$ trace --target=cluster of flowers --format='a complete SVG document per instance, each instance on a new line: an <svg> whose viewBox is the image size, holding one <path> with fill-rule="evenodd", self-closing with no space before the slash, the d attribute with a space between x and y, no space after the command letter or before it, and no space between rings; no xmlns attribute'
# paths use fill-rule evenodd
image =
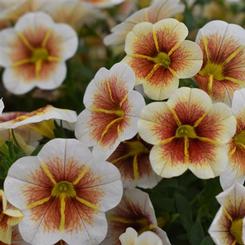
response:
<svg viewBox="0 0 245 245"><path fill-rule="evenodd" d="M183 5L177 0L156 0L148 7L140 10L112 29L112 33L104 39L106 45L125 44L126 57L110 69L101 68L87 87L83 100L85 108L78 117L75 111L56 108L50 105L28 113L20 112L6 112L0 114L0 130L1 140L14 139L25 152L30 155L43 137L51 139L36 156L26 156L13 163L4 182L4 191L0 191L0 241L5 244L21 244L48 245L58 243L94 245L100 244L111 245L166 245L170 244L167 234L159 227L149 195L135 187L154 188L162 178L179 176L189 169L193 174L202 179L208 179L220 176L220 183L225 191L216 197L221 207L208 231L217 245L245 244L245 189L243 185L245 178L245 97L245 73L245 31L242 27L222 21L211 21L199 30L195 42L187 40L188 30L185 24L171 17L183 11ZM75 29L83 24L86 14L99 11L99 7L106 7L123 2L122 0L99 0L95 1L55 0L48 4L49 0L15 1L3 1L0 19L4 29L0 33L0 65L5 68L3 74L3 84L8 91L15 94L24 94L36 87L43 89L56 89L64 80L67 74L65 61L75 54L79 41ZM62 124L66 129L74 130L76 139L53 139L55 123ZM179 79L194 78L199 88L179 87ZM146 105L144 97L157 101ZM5 107L1 101L1 111Z"/></svg>

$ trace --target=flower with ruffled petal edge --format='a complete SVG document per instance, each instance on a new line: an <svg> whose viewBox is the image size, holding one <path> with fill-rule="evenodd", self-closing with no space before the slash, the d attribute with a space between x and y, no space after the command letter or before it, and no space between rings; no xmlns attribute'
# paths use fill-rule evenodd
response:
<svg viewBox="0 0 245 245"><path fill-rule="evenodd" d="M152 188L157 185L161 178L160 176L156 175L151 166L149 158L149 154L152 146L147 143L141 139L139 135L138 135L133 138L129 140L121 142L120 144L112 154L107 160L115 165L119 170L121 174L123 183L125 188L137 186L143 188Z"/></svg>
<svg viewBox="0 0 245 245"><path fill-rule="evenodd" d="M126 228L131 227L133 228L140 234L145 231L151 231L156 233L161 239L164 245L170 245L170 243L166 233L158 227L157 221L153 207L150 199L148 194L140 190L136 189L125 189L123 197L119 205L107 213L108 227L108 233L105 240L102 243L102 245L120 245L119 236L125 232ZM163 223L165 221L160 221Z"/></svg>
<svg viewBox="0 0 245 245"><path fill-rule="evenodd" d="M189 78L195 75L200 69L202 65L202 51L198 45L191 41L185 40L188 34L188 29L184 24L174 19L169 18L160 21L154 24L144 22L136 25L131 32L127 35L125 47L125 51L127 55L123 61L129 64L136 74L136 84L143 84L145 94L150 98L156 100L160 100L168 98L178 87L180 78Z"/></svg>
<svg viewBox="0 0 245 245"><path fill-rule="evenodd" d="M244 183L245 177L245 89L240 89L242 90L235 91L232 103L232 111L235 116L237 121L237 125L236 132L232 139L228 144L229 152L229 161L227 169L221 174L220 178L220 182L223 188L225 189L230 187L236 182Z"/></svg>
<svg viewBox="0 0 245 245"><path fill-rule="evenodd" d="M119 240L120 238L121 245L163 245L163 244L160 238L154 233L150 231L144 232L140 235L138 236L137 232L132 228L131 227L126 229L126 232L121 235L120 234Z"/></svg>
<svg viewBox="0 0 245 245"><path fill-rule="evenodd" d="M172 17L184 11L184 5L177 0L155 0L152 5L146 8L140 10L130 16L122 23L112 28L111 33L112 31L112 33L105 37L104 42L106 45L115 45L124 44L127 34L133 29L135 25L142 22L146 22L155 23L163 19L167 18Z"/></svg>
<svg viewBox="0 0 245 245"><path fill-rule="evenodd" d="M44 137L50 138L54 138L54 127L55 129L54 120L63 125L67 128L71 125L72 126L77 120L77 115L75 111L64 109L57 108L50 105L46 106L38 109L28 113L26 112L10 112L4 113L0 115L0 142L3 143L7 140L13 139L17 141L18 145L27 153L31 153L35 148L38 144L38 141Z"/></svg>
<svg viewBox="0 0 245 245"><path fill-rule="evenodd" d="M12 240L12 235L13 227L19 223L22 219L23 218L23 214L17 209L10 204L8 202L6 198L5 194L1 189L0 191L0 217L1 215L0 224L0 241L4 243L10 244Z"/></svg>
<svg viewBox="0 0 245 245"><path fill-rule="evenodd" d="M229 24L223 21L211 21L199 30L196 41L200 46L204 54L204 62L202 68L195 78L200 88L204 90L216 101L220 101L229 104L231 103L234 91L245 86L245 30L240 26L233 24Z"/></svg>
<svg viewBox="0 0 245 245"><path fill-rule="evenodd" d="M97 7L102 8L112 7L113 6L121 3L125 1L123 0L80 0L80 1L89 3Z"/></svg>
<svg viewBox="0 0 245 245"><path fill-rule="evenodd" d="M59 87L64 80L66 75L66 66L65 61L74 55L78 45L78 39L74 30L67 25L54 23L50 16L40 12L29 13L20 18L16 24L15 27L6 29L0 32L0 65L6 68L3 74L3 82L6 89L15 94L23 94L36 87L43 89L53 89Z"/></svg>
<svg viewBox="0 0 245 245"><path fill-rule="evenodd" d="M122 196L122 184L120 178L120 174L116 167L107 162L95 160L88 148L86 148L78 141L74 139L54 139L46 144L36 157L24 157L17 160L10 168L4 183L4 187L8 200L14 205L23 211L24 217L23 221L19 225L19 230L24 240L32 244L41 245L53 244L61 240L65 241L69 244L99 244L105 237L107 230L107 221L104 213L118 204Z"/></svg>
<svg viewBox="0 0 245 245"><path fill-rule="evenodd" d="M147 142L154 145L150 153L150 161L155 172L162 177L168 178L181 175L188 169L192 171L197 177L205 179L217 176L226 168L228 159L227 144L231 139L235 133L236 129L236 120L228 106L222 103L212 104L211 99L203 90L184 87L177 90L170 98L167 102L155 102L148 105L143 109L139 123L139 135Z"/></svg>
<svg viewBox="0 0 245 245"><path fill-rule="evenodd" d="M212 223L209 229L209 233L214 241L216 245L241 245L245 244L245 187L239 184L235 184L230 188L220 194L216 197L221 206Z"/></svg>
<svg viewBox="0 0 245 245"><path fill-rule="evenodd" d="M141 111L145 104L143 96L133 89L135 82L135 77L133 72L128 65L121 63L115 65L109 70L101 68L97 73L86 89L83 102L86 108L79 116L75 129L75 135L85 145L94 147L93 151L96 156L102 157L106 160L110 155L122 141L130 139L136 135L137 131L137 122Z"/></svg>

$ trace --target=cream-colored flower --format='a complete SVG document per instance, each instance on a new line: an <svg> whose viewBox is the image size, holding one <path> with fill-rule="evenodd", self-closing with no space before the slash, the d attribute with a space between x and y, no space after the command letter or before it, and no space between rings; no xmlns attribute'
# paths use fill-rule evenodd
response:
<svg viewBox="0 0 245 245"><path fill-rule="evenodd" d="M80 0L80 1L89 3L97 7L102 8L112 7L113 6L121 3L125 0Z"/></svg>
<svg viewBox="0 0 245 245"><path fill-rule="evenodd" d="M20 18L16 24L15 27L6 29L0 32L0 63L5 69L3 76L3 82L5 87L11 92L17 94L23 94L36 87L43 89L54 89L61 85L65 78L66 74L66 66L65 61L74 55L78 45L78 39L76 34L72 28L64 24L57 24L47 15L40 12L26 14Z"/></svg>
<svg viewBox="0 0 245 245"><path fill-rule="evenodd" d="M161 20L166 18L173 17L179 13L183 12L184 8L184 5L178 0L154 0L152 4L148 7L140 10L133 14L129 17L122 23L112 28L111 32L113 33L105 37L104 42L107 45L113 45L124 44L127 34L131 31L132 31L135 25L142 22L146 22L155 23Z"/></svg>

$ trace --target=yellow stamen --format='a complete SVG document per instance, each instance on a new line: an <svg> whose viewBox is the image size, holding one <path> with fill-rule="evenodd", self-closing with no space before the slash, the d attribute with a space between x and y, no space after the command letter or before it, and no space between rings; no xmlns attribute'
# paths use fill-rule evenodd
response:
<svg viewBox="0 0 245 245"><path fill-rule="evenodd" d="M43 48L46 47L48 41L52 32L53 31L49 30L45 33L45 36L43 40L41 45Z"/></svg>
<svg viewBox="0 0 245 245"><path fill-rule="evenodd" d="M52 56L48 56L47 60L51 62L60 62L61 61L59 57Z"/></svg>
<svg viewBox="0 0 245 245"><path fill-rule="evenodd" d="M204 47L205 53L207 57L207 60L211 60L210 59L208 48L208 39L205 37L203 37L202 40Z"/></svg>
<svg viewBox="0 0 245 245"><path fill-rule="evenodd" d="M195 122L193 127L197 127L203 120L207 115L209 113L207 112L205 113Z"/></svg>
<svg viewBox="0 0 245 245"><path fill-rule="evenodd" d="M217 141L204 137L197 136L197 139L203 142L209 143L217 146L222 145L221 142Z"/></svg>
<svg viewBox="0 0 245 245"><path fill-rule="evenodd" d="M76 197L74 198L82 204L96 211L99 211L99 207L96 205L84 199L79 197Z"/></svg>
<svg viewBox="0 0 245 245"><path fill-rule="evenodd" d="M34 48L30 43L23 33L17 33L18 36L22 42L29 50L33 51L34 49Z"/></svg>
<svg viewBox="0 0 245 245"><path fill-rule="evenodd" d="M101 135L100 141L103 141L103 139L113 125L117 123L122 120L123 120L123 117L121 117L116 119L115 119L109 123L103 131Z"/></svg>
<svg viewBox="0 0 245 245"><path fill-rule="evenodd" d="M33 202L29 204L28 204L27 208L29 209L33 209L34 208L42 205L46 203L50 200L50 197L46 197L48 198L44 198L40 200Z"/></svg>
<svg viewBox="0 0 245 245"><path fill-rule="evenodd" d="M112 102L116 102L115 101L113 97L112 92L110 85L110 83L108 82L106 82L107 89L109 93L110 98Z"/></svg>
<svg viewBox="0 0 245 245"><path fill-rule="evenodd" d="M169 143L177 137L174 136L169 138L168 138L161 141L160 144L163 145L164 145Z"/></svg>
<svg viewBox="0 0 245 245"><path fill-rule="evenodd" d="M59 229L60 231L64 231L65 227L65 211L66 203L65 198L66 200L66 196L65 194L61 194L60 197L60 222Z"/></svg>
<svg viewBox="0 0 245 245"><path fill-rule="evenodd" d="M80 181L88 172L90 168L87 166L83 167L83 168L77 177L73 182L73 185L77 185Z"/></svg>
<svg viewBox="0 0 245 245"><path fill-rule="evenodd" d="M152 35L153 33L153 38L154 42L157 52L160 52L159 45L157 38L157 34L155 30L153 30Z"/></svg>
<svg viewBox="0 0 245 245"><path fill-rule="evenodd" d="M209 75L208 82L208 93L211 95L213 91L213 75Z"/></svg>
<svg viewBox="0 0 245 245"><path fill-rule="evenodd" d="M124 103L125 103L128 98L128 94L126 94L121 101L119 105L121 107L122 107Z"/></svg>
<svg viewBox="0 0 245 245"><path fill-rule="evenodd" d="M115 115L120 117L124 116L124 111L122 110L109 110L101 108L97 108L93 107L89 109L93 112L102 113L113 115Z"/></svg>
<svg viewBox="0 0 245 245"><path fill-rule="evenodd" d="M47 164L43 163L41 163L41 168L45 174L49 179L52 183L53 184L55 185L56 183L56 181L54 177L50 171Z"/></svg>
<svg viewBox="0 0 245 245"><path fill-rule="evenodd" d="M35 62L35 75L37 80L40 76L40 73L42 69L42 67L43 61L41 60L39 60Z"/></svg>
<svg viewBox="0 0 245 245"><path fill-rule="evenodd" d="M168 56L170 56L178 49L181 44L181 42L179 42L175 44L168 53Z"/></svg>
<svg viewBox="0 0 245 245"><path fill-rule="evenodd" d="M135 180L139 179L139 174L140 176L139 169L138 160L137 159L138 155L135 155L133 159L133 170L134 178Z"/></svg>
<svg viewBox="0 0 245 245"><path fill-rule="evenodd" d="M245 48L243 47L239 47L227 57L223 63L223 65L226 65L228 63L237 56L238 56L238 54Z"/></svg>
<svg viewBox="0 0 245 245"><path fill-rule="evenodd" d="M171 113L174 118L174 119L179 127L180 125L181 127L181 123L182 124L175 110L169 107L168 108L168 109Z"/></svg>
<svg viewBox="0 0 245 245"><path fill-rule="evenodd" d="M184 162L187 163L189 162L189 138L188 137L184 137Z"/></svg>
<svg viewBox="0 0 245 245"><path fill-rule="evenodd" d="M32 62L30 58L26 58L28 59L23 59L15 62L12 66L12 67L16 67L31 63Z"/></svg>
<svg viewBox="0 0 245 245"><path fill-rule="evenodd" d="M137 58L146 59L146 60L154 62L154 58L146 55L138 54L130 54L132 55L128 55L134 58Z"/></svg>
<svg viewBox="0 0 245 245"><path fill-rule="evenodd" d="M152 77L157 70L158 70L161 65L159 64L155 64L150 72L147 74L146 79L148 79L152 78Z"/></svg>
<svg viewBox="0 0 245 245"><path fill-rule="evenodd" d="M164 67L164 68L168 68L171 63L171 60L168 54L164 52L159 52L156 57L152 58L155 60L153 60L155 63L160 65Z"/></svg>

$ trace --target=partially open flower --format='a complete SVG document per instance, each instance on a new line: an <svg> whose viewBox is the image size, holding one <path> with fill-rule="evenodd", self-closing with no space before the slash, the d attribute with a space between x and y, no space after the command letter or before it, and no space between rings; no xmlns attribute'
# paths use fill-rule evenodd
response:
<svg viewBox="0 0 245 245"><path fill-rule="evenodd" d="M1 216L0 223L0 242L10 244L12 240L12 237L13 227L19 223L22 219L23 218L23 214L17 209L15 208L10 204L8 202L5 196L5 194L1 189L0 191L0 218Z"/></svg>
<svg viewBox="0 0 245 245"><path fill-rule="evenodd" d="M45 106L29 113L25 112L14 112L4 113L0 115L0 142L3 142L7 140L12 139L16 140L19 145L25 152L30 153L34 150L37 145L39 140L43 137L54 138L54 120L64 123L75 123L77 119L77 115L75 111L63 109L56 108L50 105Z"/></svg>
<svg viewBox="0 0 245 245"><path fill-rule="evenodd" d="M25 242L21 236L19 232L18 225L17 225L13 227L12 230L12 236L11 243L9 244L5 243L0 241L0 245L30 245L30 244ZM56 245L60 245L62 244L58 244ZM64 243L63 245L65 245Z"/></svg>
<svg viewBox="0 0 245 245"><path fill-rule="evenodd" d="M202 68L195 78L200 88L204 90L216 101L222 101L230 105L234 91L245 86L245 30L240 26L233 24L229 24L223 21L211 21L199 30L196 41L200 46L204 54L204 62Z"/></svg>
<svg viewBox="0 0 245 245"><path fill-rule="evenodd" d="M200 70L202 63L202 53L200 47L192 41L185 40L188 34L188 29L184 24L174 19L165 19L153 24L145 22L136 25L131 32L127 35L125 49L127 55L124 61L130 65L136 74L136 84L143 84L145 94L152 99L157 100L167 99L178 87L180 78L189 78L195 75Z"/></svg>
<svg viewBox="0 0 245 245"><path fill-rule="evenodd" d="M163 244L160 238L154 233L150 231L143 232L142 234L138 236L137 232L132 228L127 228L125 233L124 233L119 237L121 244L122 245L159 245L163 245Z"/></svg>
<svg viewBox="0 0 245 245"><path fill-rule="evenodd" d="M152 146L144 141L138 135L131 139L121 142L120 144L108 159L108 161L114 164L119 170L121 174L124 185L124 187L133 187L137 186L143 188L152 188L157 185L157 184L161 179L161 177L156 175L151 166L149 158L149 154Z"/></svg>
<svg viewBox="0 0 245 245"><path fill-rule="evenodd" d="M235 184L235 185L225 191L217 196L217 199L221 206L209 229L209 233L214 241L218 245L241 245L245 244L245 204L244 206L245 200L245 187L239 184Z"/></svg>
<svg viewBox="0 0 245 245"><path fill-rule="evenodd" d="M227 144L235 133L236 127L236 121L229 107L222 103L213 104L209 96L203 91L199 89L193 89L184 87L177 90L170 98L167 102L157 102L149 104L143 109L139 123L139 135L147 142L154 145L150 153L150 160L153 168L157 174L163 177L168 178L181 175L189 168L197 177L205 179L217 176L226 168L228 159Z"/></svg>
<svg viewBox="0 0 245 245"><path fill-rule="evenodd" d="M238 182L243 183L245 179L245 89L240 89L242 90L235 91L232 103L232 111L236 118L237 122L236 132L232 139L229 143L228 148L229 146L229 163L227 169L221 174L220 179L221 184L224 189L233 186L234 182Z"/></svg>
<svg viewBox="0 0 245 245"><path fill-rule="evenodd" d="M75 131L76 137L85 145L94 147L94 154L105 159L114 151L121 141L133 138L137 132L137 122L140 113L145 104L143 97L141 94L133 90L135 82L135 77L133 71L125 64L120 63L115 65L109 70L102 68L98 71L94 78L88 86L84 96L84 102L86 109L79 115Z"/></svg>
<svg viewBox="0 0 245 245"><path fill-rule="evenodd" d="M111 32L113 33L105 37L104 42L107 45L113 45L124 44L127 34L133 29L135 25L142 22L146 22L155 23L161 20L166 18L173 17L177 14L183 12L184 8L184 5L177 0L155 0L152 5L146 8L140 10L130 16L122 23L112 28Z"/></svg>
<svg viewBox="0 0 245 245"><path fill-rule="evenodd" d="M120 178L120 174L116 167L107 162L95 160L88 148L86 148L78 141L74 139L54 139L46 144L36 157L24 157L17 160L11 167L5 180L4 185L7 198L14 205L23 211L24 217L23 221L19 225L20 232L25 241L32 244L53 244L61 240L65 241L69 244L87 244L85 245L99 244L105 237L107 230L107 221L104 213L118 204L122 196L122 184Z"/></svg>
<svg viewBox="0 0 245 245"><path fill-rule="evenodd" d="M65 61L74 55L78 45L78 40L76 34L72 28L64 24L57 24L47 15L40 12L26 14L20 18L14 28L9 28L0 32L0 64L6 68L3 75L3 82L5 87L11 92L17 94L23 94L36 87L43 89L54 89L61 85L65 78L66 74L66 68Z"/></svg>
<svg viewBox="0 0 245 245"><path fill-rule="evenodd" d="M97 7L102 8L112 7L113 6L121 3L125 0L80 0L80 1L89 3Z"/></svg>
<svg viewBox="0 0 245 245"><path fill-rule="evenodd" d="M159 236L163 243L163 245L170 245L170 243L166 233L158 227L157 220L155 216L155 212L148 194L140 190L136 189L126 189L124 193L123 197L119 205L107 213L108 225L108 233L106 239L102 243L102 245L120 245L119 236L129 227L133 228L140 234L146 231L151 231L155 233Z"/></svg>

